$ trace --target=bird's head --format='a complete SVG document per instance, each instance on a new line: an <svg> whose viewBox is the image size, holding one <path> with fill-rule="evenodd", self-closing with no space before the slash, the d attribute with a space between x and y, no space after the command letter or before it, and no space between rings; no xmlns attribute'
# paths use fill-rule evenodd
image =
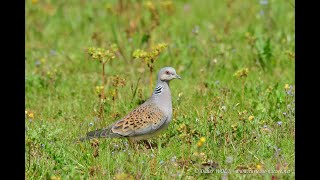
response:
<svg viewBox="0 0 320 180"><path fill-rule="evenodd" d="M161 69L160 70L158 74L158 80L169 82L170 81L173 79L181 79L181 78L176 72L174 68L170 67L165 67Z"/></svg>

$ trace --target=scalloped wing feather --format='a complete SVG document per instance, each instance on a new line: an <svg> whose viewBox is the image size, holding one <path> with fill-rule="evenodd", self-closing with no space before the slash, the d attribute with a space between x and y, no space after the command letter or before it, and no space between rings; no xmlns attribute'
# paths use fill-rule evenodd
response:
<svg viewBox="0 0 320 180"><path fill-rule="evenodd" d="M137 136L151 133L157 130L164 123L167 118L161 110L160 108L153 104L142 104L142 105L138 107L132 111L122 119L113 124L110 130L110 133L119 134L117 135L128 137Z"/></svg>

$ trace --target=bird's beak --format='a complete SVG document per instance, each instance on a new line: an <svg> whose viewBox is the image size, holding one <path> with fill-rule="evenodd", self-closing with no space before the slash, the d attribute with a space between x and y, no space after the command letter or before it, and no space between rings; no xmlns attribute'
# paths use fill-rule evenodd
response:
<svg viewBox="0 0 320 180"><path fill-rule="evenodd" d="M176 78L181 80L182 78L178 75L176 73L175 78Z"/></svg>

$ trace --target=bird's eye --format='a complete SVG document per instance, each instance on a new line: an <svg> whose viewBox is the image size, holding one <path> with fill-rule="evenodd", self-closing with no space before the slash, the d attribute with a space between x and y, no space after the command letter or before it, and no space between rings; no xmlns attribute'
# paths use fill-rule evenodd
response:
<svg viewBox="0 0 320 180"><path fill-rule="evenodd" d="M171 73L168 71L164 72L168 75Z"/></svg>

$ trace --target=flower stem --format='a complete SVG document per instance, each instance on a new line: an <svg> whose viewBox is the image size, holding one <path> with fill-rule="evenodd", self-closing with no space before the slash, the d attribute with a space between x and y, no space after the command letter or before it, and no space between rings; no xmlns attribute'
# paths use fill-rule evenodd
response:
<svg viewBox="0 0 320 180"><path fill-rule="evenodd" d="M105 78L105 63L102 63L102 87L103 87L101 91L100 100L100 113L99 111L100 120L102 120L104 116L103 112L104 98L105 97L104 94Z"/></svg>
<svg viewBox="0 0 320 180"><path fill-rule="evenodd" d="M28 166L29 164L28 168L32 167L31 166L31 143L29 143L29 147L28 156L29 156L28 161Z"/></svg>
<svg viewBox="0 0 320 180"><path fill-rule="evenodd" d="M152 81L153 77L152 79L153 75L153 67L152 66L148 69L150 70L149 83L150 93L152 93L152 84L154 83Z"/></svg>
<svg viewBox="0 0 320 180"><path fill-rule="evenodd" d="M244 104L244 85L245 83L243 79L242 81L242 101L243 103L241 104Z"/></svg>

